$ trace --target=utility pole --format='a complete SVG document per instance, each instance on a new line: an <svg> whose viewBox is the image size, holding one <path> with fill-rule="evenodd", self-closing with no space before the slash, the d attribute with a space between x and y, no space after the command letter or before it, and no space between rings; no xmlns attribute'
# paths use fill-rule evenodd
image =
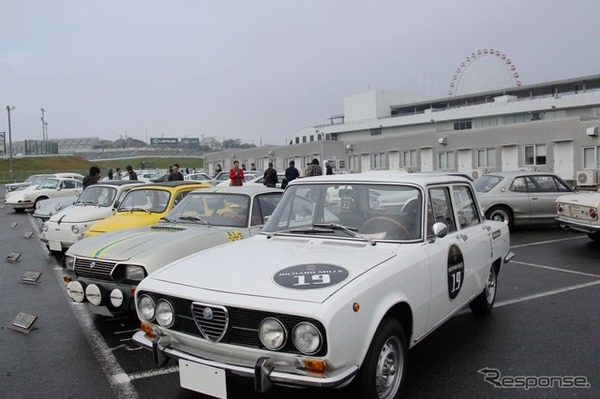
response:
<svg viewBox="0 0 600 399"><path fill-rule="evenodd" d="M45 118L44 114L45 112L44 108L40 108L41 112L42 132L42 154L44 154L46 153L45 148L46 150L45 141L45 135L46 137L45 130L45 126L46 126L45 122Z"/></svg>
<svg viewBox="0 0 600 399"><path fill-rule="evenodd" d="M12 110L16 109L12 106L6 106L6 109L8 113L8 121L9 143L9 165L10 179L14 181L13 160L12 140L11 119L11 110Z"/></svg>

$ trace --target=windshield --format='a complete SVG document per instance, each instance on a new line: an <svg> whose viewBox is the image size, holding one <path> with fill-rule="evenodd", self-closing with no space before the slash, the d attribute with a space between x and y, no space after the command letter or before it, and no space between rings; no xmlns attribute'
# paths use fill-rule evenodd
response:
<svg viewBox="0 0 600 399"><path fill-rule="evenodd" d="M79 204L91 204L99 206L106 207L111 206L114 201L117 192L116 188L112 187L105 187L93 185L86 188L82 193L77 202Z"/></svg>
<svg viewBox="0 0 600 399"><path fill-rule="evenodd" d="M250 196L238 194L216 193L212 192L210 193L198 193L188 194L165 218L166 221L220 226L239 227L246 227L248 223L250 200Z"/></svg>
<svg viewBox="0 0 600 399"><path fill-rule="evenodd" d="M167 190L153 189L145 189L143 190L133 190L129 191L118 209L119 212L124 211L143 211L157 213L161 213L165 211L169 203L170 195L171 195Z"/></svg>
<svg viewBox="0 0 600 399"><path fill-rule="evenodd" d="M491 175L482 175L474 181L474 185L477 192L488 192L505 178L501 176Z"/></svg>
<svg viewBox="0 0 600 399"><path fill-rule="evenodd" d="M361 184L305 184L289 186L281 201L263 229L265 233L316 234L337 237L377 240L422 240L423 199L420 189L410 185L380 185L363 183Z"/></svg>

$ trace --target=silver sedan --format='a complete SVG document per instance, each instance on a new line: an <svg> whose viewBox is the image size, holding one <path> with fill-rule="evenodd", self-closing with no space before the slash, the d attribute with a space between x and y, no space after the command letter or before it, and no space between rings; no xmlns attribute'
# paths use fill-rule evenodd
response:
<svg viewBox="0 0 600 399"><path fill-rule="evenodd" d="M507 171L503 172L495 172L481 176L474 182L479 200L484 210L487 219L506 222L510 227L517 225L542 224L553 224L556 213L555 203L557 197L574 191L567 183L557 176L551 173L524 171Z"/></svg>

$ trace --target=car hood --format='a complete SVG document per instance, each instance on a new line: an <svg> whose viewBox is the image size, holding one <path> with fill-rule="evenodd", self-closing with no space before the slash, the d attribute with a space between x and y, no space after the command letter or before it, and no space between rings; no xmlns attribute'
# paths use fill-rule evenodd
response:
<svg viewBox="0 0 600 399"><path fill-rule="evenodd" d="M345 285L370 269L396 256L390 248L398 248L384 243L373 246L363 242L351 242L339 240L273 238L267 239L263 234L250 239L239 241L232 245L215 247L179 260L157 271L148 278L148 286L155 287L163 282L174 284L170 289L176 291L181 287L197 288L235 294L321 303Z"/></svg>
<svg viewBox="0 0 600 399"><path fill-rule="evenodd" d="M71 223L78 223L103 219L111 215L113 208L111 207L99 207L88 205L84 206L72 206L67 209L57 213L50 218L50 222Z"/></svg>
<svg viewBox="0 0 600 399"><path fill-rule="evenodd" d="M182 256L188 253L199 251L210 246L228 242L228 237L232 237L231 240L242 238L246 236L245 230L237 228L215 227L176 224L168 223L161 223L157 225L126 229L102 234L87 238L78 242L67 251L70 255L117 261L126 261L135 258L137 263L143 257L150 257L162 249L170 251L175 251Z"/></svg>
<svg viewBox="0 0 600 399"><path fill-rule="evenodd" d="M135 211L133 212L120 212L96 223L90 228L90 232L101 233L120 229L151 225L158 222L163 215L154 213L148 214L145 212Z"/></svg>

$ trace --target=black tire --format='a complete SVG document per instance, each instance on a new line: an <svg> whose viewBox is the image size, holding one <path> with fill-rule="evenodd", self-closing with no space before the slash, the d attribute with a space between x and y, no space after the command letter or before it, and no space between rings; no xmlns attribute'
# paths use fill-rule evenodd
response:
<svg viewBox="0 0 600 399"><path fill-rule="evenodd" d="M511 209L505 206L497 205L499 206L494 206L489 209L485 214L488 220L501 221L507 224L511 229L514 223L514 219L513 214Z"/></svg>
<svg viewBox="0 0 600 399"><path fill-rule="evenodd" d="M408 358L408 346L406 337L403 327L399 321L389 318L382 321L375 334L359 372L353 381L347 392L350 397L388 399L399 398L405 377Z"/></svg>
<svg viewBox="0 0 600 399"><path fill-rule="evenodd" d="M488 275L488 278L485 284L483 291L475 298L469 303L470 308L473 313L478 316L484 316L490 314L493 308L495 302L497 282L497 273L496 268L492 266Z"/></svg>
<svg viewBox="0 0 600 399"><path fill-rule="evenodd" d="M600 242L600 233L598 232L594 232L596 233L587 233L587 236L592 240L596 242Z"/></svg>
<svg viewBox="0 0 600 399"><path fill-rule="evenodd" d="M14 208L15 213L24 213L25 209L21 208Z"/></svg>

